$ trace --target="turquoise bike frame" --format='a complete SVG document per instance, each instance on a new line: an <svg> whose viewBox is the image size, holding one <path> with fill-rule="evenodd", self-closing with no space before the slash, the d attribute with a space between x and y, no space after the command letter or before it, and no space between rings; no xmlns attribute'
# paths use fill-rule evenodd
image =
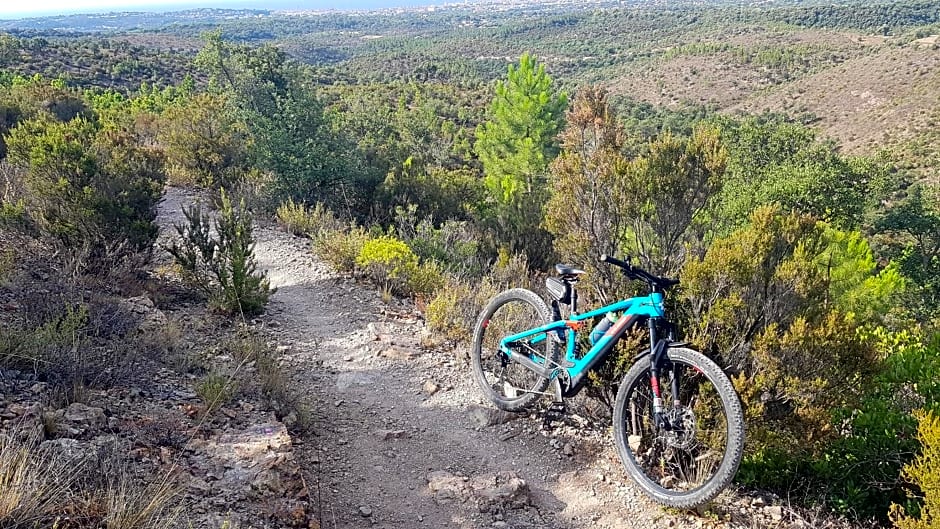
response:
<svg viewBox="0 0 940 529"><path fill-rule="evenodd" d="M565 319L557 320L545 325L503 338L500 342L500 351L508 357L514 357L511 346L524 342L531 345L540 343L544 340L551 339L567 343L564 361L557 366L545 366L544 373L547 377L554 379L564 370L570 382L565 396L575 393L581 388L588 372L601 362L628 328L641 319L657 320L665 317L663 298L661 293L655 292L647 296L627 299L581 314L572 313ZM577 332L587 322L609 312L623 312L615 324L580 358L576 357ZM534 364L544 365L545 358L530 354L527 359Z"/></svg>

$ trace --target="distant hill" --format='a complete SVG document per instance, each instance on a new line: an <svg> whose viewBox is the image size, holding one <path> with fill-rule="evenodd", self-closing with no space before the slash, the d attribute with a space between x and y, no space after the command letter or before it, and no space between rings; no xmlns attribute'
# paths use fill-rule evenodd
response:
<svg viewBox="0 0 940 529"><path fill-rule="evenodd" d="M271 11L252 9L215 9L209 8L161 13L145 12L119 12L88 14L75 14L0 21L0 30L32 35L68 32L103 32L116 33L145 30L154 30L177 24L220 24L232 19L268 16Z"/></svg>
<svg viewBox="0 0 940 529"><path fill-rule="evenodd" d="M132 89L141 82L176 82L191 70L189 63L206 31L219 28L226 39L254 44L271 43L317 69L317 79L324 84L410 80L480 86L505 73L506 65L527 50L534 53L570 92L590 82L606 86L619 98L648 103L667 111L702 108L724 112L784 112L813 124L848 152L871 153L886 148L902 155L910 166L918 168L940 163L940 51L940 4L933 0L849 1L836 5L820 0L784 0L762 3L758 8L738 0L689 1L625 0L496 0L455 3L433 9L368 12L277 12L280 8L315 7L317 2L272 2L267 9L200 9L167 13L120 13L37 18L0 22L0 29L25 38L20 59L9 70L24 74L65 75L76 83ZM407 4L444 3L431 1L365 0L343 5L348 9ZM114 45L99 46L102 33Z"/></svg>

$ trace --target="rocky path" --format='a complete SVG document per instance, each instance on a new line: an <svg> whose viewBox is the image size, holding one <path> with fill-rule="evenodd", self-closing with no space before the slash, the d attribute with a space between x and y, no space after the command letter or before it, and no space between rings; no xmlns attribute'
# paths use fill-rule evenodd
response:
<svg viewBox="0 0 940 529"><path fill-rule="evenodd" d="M499 412L482 401L471 381L469 367L458 353L423 349L422 344L426 332L421 317L406 302L383 303L374 289L341 277L311 254L307 240L291 236L273 227L258 227L256 253L260 268L266 269L276 289L265 317L278 335L297 388L305 394L314 412L313 434L294 442L315 502L319 504L321 527L371 527L404 528L435 527L509 527L513 528L652 527L664 512L646 501L630 484L609 449L594 457L598 443L597 434L577 435L578 418L545 426L540 416L520 417Z"/></svg>

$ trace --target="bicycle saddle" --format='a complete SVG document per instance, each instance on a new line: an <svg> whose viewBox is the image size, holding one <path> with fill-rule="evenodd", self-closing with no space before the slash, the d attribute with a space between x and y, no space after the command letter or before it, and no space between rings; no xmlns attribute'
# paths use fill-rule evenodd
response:
<svg viewBox="0 0 940 529"><path fill-rule="evenodd" d="M555 269L560 276L575 276L580 275L585 273L585 271L575 268L571 266L559 263L555 265Z"/></svg>

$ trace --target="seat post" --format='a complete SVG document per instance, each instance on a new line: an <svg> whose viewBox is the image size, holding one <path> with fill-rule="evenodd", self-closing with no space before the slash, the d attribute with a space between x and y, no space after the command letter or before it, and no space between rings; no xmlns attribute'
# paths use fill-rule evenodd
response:
<svg viewBox="0 0 940 529"><path fill-rule="evenodd" d="M571 283L571 314L577 314L578 308L577 310L578 295L577 290L574 283Z"/></svg>

